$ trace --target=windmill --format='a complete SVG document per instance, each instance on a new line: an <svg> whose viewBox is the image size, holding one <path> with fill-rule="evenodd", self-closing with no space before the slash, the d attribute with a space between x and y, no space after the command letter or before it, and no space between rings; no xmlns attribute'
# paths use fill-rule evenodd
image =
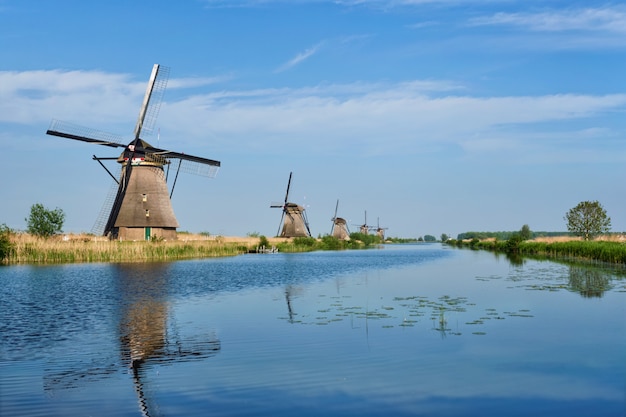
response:
<svg viewBox="0 0 626 417"><path fill-rule="evenodd" d="M369 229L370 230L373 228L371 226L367 225L367 211L365 211L365 216L364 223L361 225L356 225L359 226L359 233L366 235L370 234L369 233Z"/></svg>
<svg viewBox="0 0 626 417"><path fill-rule="evenodd" d="M385 238L385 232L383 232L389 228L386 228L380 227L379 218L377 218L377 226L374 230L374 228L371 229L376 231L376 235L384 242Z"/></svg>
<svg viewBox="0 0 626 417"><path fill-rule="evenodd" d="M179 225L172 208L171 199L178 175L181 171L212 178L216 175L221 163L218 161L154 147L140 137L151 132L158 113L169 74L169 68L154 64L135 129L133 140L127 145L122 137L108 133L64 122L53 120L47 134L104 146L124 149L119 157L93 157L113 178L117 183L114 194L106 202L101 213L100 226L95 226L96 232L112 239L129 240L149 240L152 236L167 239L176 239L176 229ZM121 173L117 178L103 165L102 160L115 160L121 165ZM171 191L168 190L165 166L169 175L170 166L175 166L176 171Z"/></svg>
<svg viewBox="0 0 626 417"><path fill-rule="evenodd" d="M285 198L283 204L277 203L273 203L269 206L272 208L282 208L282 213L277 234L277 236L284 237L310 237L311 235L304 207L288 201L290 187L292 176L292 171L290 173ZM281 224L282 226L282 233L281 230Z"/></svg>
<svg viewBox="0 0 626 417"><path fill-rule="evenodd" d="M348 229L346 220L337 216L339 200L337 200L334 216L331 220L333 223L331 230L331 236L332 236L340 240L350 240L350 233Z"/></svg>

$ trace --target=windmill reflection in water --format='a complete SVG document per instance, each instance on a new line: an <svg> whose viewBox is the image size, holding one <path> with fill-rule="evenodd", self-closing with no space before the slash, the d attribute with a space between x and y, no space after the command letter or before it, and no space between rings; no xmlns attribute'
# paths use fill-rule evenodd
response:
<svg viewBox="0 0 626 417"><path fill-rule="evenodd" d="M114 275L120 300L115 300L119 306L118 332L119 346L117 355L98 350L97 356L76 361L64 363L64 370L48 370L44 378L44 388L48 391L71 389L106 378L118 377L121 370L131 375L141 413L146 416L150 415L150 400L145 394L144 385L149 382L149 375L145 370L153 366L169 363L192 361L201 361L217 354L221 349L221 343L214 333L187 335L180 335L174 318L170 313L168 305L168 265L157 263L131 263L116 265ZM113 362L111 356L117 356L121 359Z"/></svg>

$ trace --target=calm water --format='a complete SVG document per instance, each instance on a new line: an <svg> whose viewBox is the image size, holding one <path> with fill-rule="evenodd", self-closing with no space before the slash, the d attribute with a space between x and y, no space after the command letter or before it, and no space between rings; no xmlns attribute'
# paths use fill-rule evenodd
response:
<svg viewBox="0 0 626 417"><path fill-rule="evenodd" d="M514 263L490 253L445 248L437 244L387 246L380 250L259 255L153 264L100 264L48 266L16 266L0 268L0 415L5 416L555 416L626 416L626 281L623 271L528 260Z"/></svg>

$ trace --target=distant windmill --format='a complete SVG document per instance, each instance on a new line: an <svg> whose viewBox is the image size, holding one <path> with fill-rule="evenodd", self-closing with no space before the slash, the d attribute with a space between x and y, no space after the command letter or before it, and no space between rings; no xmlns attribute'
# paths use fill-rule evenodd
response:
<svg viewBox="0 0 626 417"><path fill-rule="evenodd" d="M304 207L288 201L290 185L291 184L292 172L290 172L285 198L283 204L277 203L273 203L269 206L272 208L283 208L282 213L277 234L277 236L284 237L310 237L311 235ZM282 226L282 233L281 230L281 224Z"/></svg>
<svg viewBox="0 0 626 417"><path fill-rule="evenodd" d="M337 200L334 216L331 220L333 223L331 230L331 236L332 236L340 240L350 240L350 233L348 229L346 220L337 216L339 200Z"/></svg>
<svg viewBox="0 0 626 417"><path fill-rule="evenodd" d="M176 239L176 229L179 225L174 213L170 200L180 171L213 178L222 164L218 161L153 147L139 136L151 132L159 110L161 101L169 75L169 69L155 63L148 85L135 129L133 141L124 145L125 140L119 136L54 120L46 133L52 135L115 148L122 148L124 152L118 157L101 158L93 156L117 183L115 196L108 199L101 213L100 225L95 226L94 231L114 239L139 240L160 237L166 239ZM117 179L104 165L101 160L116 160L121 166L121 174ZM163 167L167 165L168 171L171 163L177 164L171 192L168 192L167 177ZM107 216L106 224L103 216Z"/></svg>
<svg viewBox="0 0 626 417"><path fill-rule="evenodd" d="M361 234L368 235L370 230L373 228L371 226L367 225L367 211L365 211L365 214L364 223L360 225L356 225L359 226L359 231Z"/></svg>
<svg viewBox="0 0 626 417"><path fill-rule="evenodd" d="M377 226L374 230L374 228L371 229L376 231L376 235L383 241L385 240L385 232L383 232L389 228L384 228L380 227L379 218L377 218Z"/></svg>

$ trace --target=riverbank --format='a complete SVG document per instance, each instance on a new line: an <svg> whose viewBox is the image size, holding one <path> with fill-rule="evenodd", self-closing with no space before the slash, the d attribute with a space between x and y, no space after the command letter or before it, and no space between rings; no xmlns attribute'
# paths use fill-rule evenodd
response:
<svg viewBox="0 0 626 417"><path fill-rule="evenodd" d="M37 264L60 263L101 262L133 262L162 261L197 258L232 256L253 251L259 244L260 238L244 237L228 237L181 234L179 239L175 241L111 241L103 237L88 235L63 235L46 239L22 233L10 235L11 248L1 263L6 264ZM268 239L271 245L283 244L287 239Z"/></svg>
<svg viewBox="0 0 626 417"><path fill-rule="evenodd" d="M155 240L151 241L111 241L104 237L83 234L79 235L69 234L43 238L23 233L8 233L9 242L3 255L0 259L0 264L38 264L108 262L152 262L199 258L233 256L246 253L263 252L304 252L320 250L362 249L377 243L370 235L370 239L343 241L327 236L317 239L311 237L285 238L258 236L235 237L221 236L209 236L198 234L180 233L176 241Z"/></svg>
<svg viewBox="0 0 626 417"><path fill-rule="evenodd" d="M459 247L465 247L523 256L537 256L555 259L572 259L584 261L594 261L622 265L626 265L626 238L622 235L614 235L610 236L603 236L591 241L585 241L575 237L545 238L524 241L511 239L507 240L500 240L492 239L480 240L476 239L464 241L450 240L446 244Z"/></svg>

